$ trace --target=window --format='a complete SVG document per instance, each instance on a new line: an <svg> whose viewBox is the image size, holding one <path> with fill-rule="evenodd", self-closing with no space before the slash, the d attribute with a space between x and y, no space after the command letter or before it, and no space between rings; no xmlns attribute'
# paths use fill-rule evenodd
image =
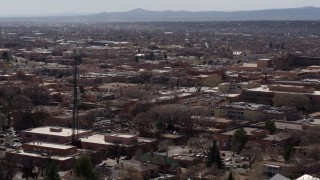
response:
<svg viewBox="0 0 320 180"><path fill-rule="evenodd" d="M268 178L269 176L269 178L274 176L275 175L279 172L279 167L277 166L270 165L266 165L266 173Z"/></svg>
<svg viewBox="0 0 320 180"><path fill-rule="evenodd" d="M43 135L37 135L37 138L40 139L47 139L47 136Z"/></svg>

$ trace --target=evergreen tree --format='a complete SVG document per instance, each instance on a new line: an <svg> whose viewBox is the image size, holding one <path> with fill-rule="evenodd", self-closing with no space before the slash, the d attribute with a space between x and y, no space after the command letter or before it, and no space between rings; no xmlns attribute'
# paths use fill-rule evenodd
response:
<svg viewBox="0 0 320 180"><path fill-rule="evenodd" d="M77 160L75 166L75 171L78 177L83 177L88 180L94 180L98 179L97 173L95 172L93 168L94 168L90 158L87 156L83 156L78 159Z"/></svg>
<svg viewBox="0 0 320 180"><path fill-rule="evenodd" d="M217 146L216 145L216 141L213 141L213 143L208 153L207 160L207 166L209 167L213 165L214 164L218 165L217 166L217 168L221 169L223 168L223 164L221 159L220 152Z"/></svg>
<svg viewBox="0 0 320 180"><path fill-rule="evenodd" d="M34 167L34 161L30 158L28 159L26 159L28 160L23 162L21 167L21 171L23 174L22 176L26 178L27 179L31 177L33 178L33 172L32 174Z"/></svg>
<svg viewBox="0 0 320 180"><path fill-rule="evenodd" d="M230 172L227 180L234 180L232 173L233 172Z"/></svg>
<svg viewBox="0 0 320 180"><path fill-rule="evenodd" d="M265 129L269 130L271 134L275 133L277 129L276 130L275 121L273 120L269 120L265 121L265 126L264 124Z"/></svg>
<svg viewBox="0 0 320 180"><path fill-rule="evenodd" d="M150 60L155 60L155 57L154 52L151 52L150 55Z"/></svg>
<svg viewBox="0 0 320 180"><path fill-rule="evenodd" d="M241 153L239 152L241 151L248 140L247 134L245 130L243 129L245 128L242 128L238 129L234 132L232 142L232 150L237 153Z"/></svg>
<svg viewBox="0 0 320 180"><path fill-rule="evenodd" d="M166 58L167 60L167 56L168 57L166 53L165 52L163 56L165 60Z"/></svg>
<svg viewBox="0 0 320 180"><path fill-rule="evenodd" d="M77 64L81 64L83 62L81 57L80 54L76 54L75 57L75 61L76 59Z"/></svg>
<svg viewBox="0 0 320 180"><path fill-rule="evenodd" d="M293 153L293 148L290 146L286 147L285 148L282 155L286 163L288 163L288 162L290 159Z"/></svg>
<svg viewBox="0 0 320 180"><path fill-rule="evenodd" d="M135 61L137 62L141 61L140 60L139 56L135 56Z"/></svg>
<svg viewBox="0 0 320 180"><path fill-rule="evenodd" d="M50 162L48 162L45 167L45 180L60 180L59 174L58 173L59 171L57 165L52 161Z"/></svg>

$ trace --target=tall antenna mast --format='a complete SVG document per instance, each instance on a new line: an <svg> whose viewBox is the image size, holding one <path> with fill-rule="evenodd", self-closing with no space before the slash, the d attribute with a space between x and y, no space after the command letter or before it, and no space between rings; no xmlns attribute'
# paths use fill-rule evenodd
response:
<svg viewBox="0 0 320 180"><path fill-rule="evenodd" d="M78 100L77 83L77 60L78 55L76 51L74 51L74 64L73 81L73 105L72 118L73 122L72 127L72 143L75 144L75 141L79 138L77 137L76 136L76 132L78 135Z"/></svg>

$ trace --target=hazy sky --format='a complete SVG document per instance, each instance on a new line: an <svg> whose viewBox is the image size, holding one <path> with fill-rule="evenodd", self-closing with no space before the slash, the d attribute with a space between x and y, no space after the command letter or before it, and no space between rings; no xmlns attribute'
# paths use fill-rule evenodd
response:
<svg viewBox="0 0 320 180"><path fill-rule="evenodd" d="M0 16L22 16L45 15L49 15L65 13L87 13L110 12L118 12L125 11L137 8L141 8L149 10L182 10L193 11L216 10L222 11L241 10L266 9L275 8L288 8L292 7L315 6L320 7L320 0L0 0L1 9Z"/></svg>

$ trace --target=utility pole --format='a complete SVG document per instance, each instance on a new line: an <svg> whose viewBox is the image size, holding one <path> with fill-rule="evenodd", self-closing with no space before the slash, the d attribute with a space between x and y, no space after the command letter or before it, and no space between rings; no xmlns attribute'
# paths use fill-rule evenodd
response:
<svg viewBox="0 0 320 180"><path fill-rule="evenodd" d="M74 51L74 64L73 81L73 103L72 118L73 122L72 127L72 143L75 144L75 143L78 138L77 136L78 136L78 101L77 83L77 65L78 55L76 51Z"/></svg>

